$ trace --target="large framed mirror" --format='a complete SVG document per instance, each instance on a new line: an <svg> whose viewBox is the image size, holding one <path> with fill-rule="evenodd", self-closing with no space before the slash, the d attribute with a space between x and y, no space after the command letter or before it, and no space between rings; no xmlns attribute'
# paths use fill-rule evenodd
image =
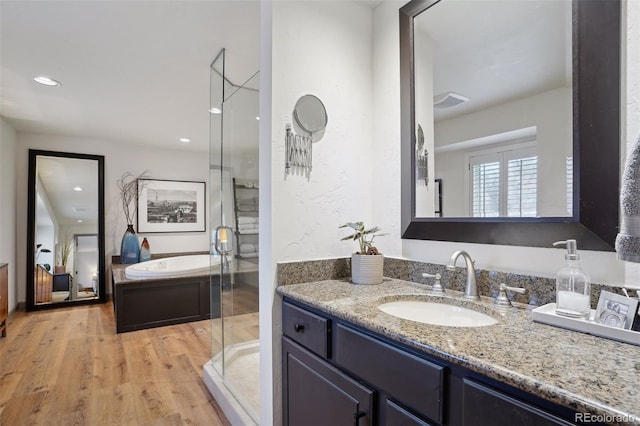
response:
<svg viewBox="0 0 640 426"><path fill-rule="evenodd" d="M33 310L75 304L100 303L106 301L105 284L105 236L104 213L104 156L36 150L29 150L28 181L27 282L27 310Z"/></svg>
<svg viewBox="0 0 640 426"><path fill-rule="evenodd" d="M401 133L402 147L402 238L542 247L550 247L554 241L576 238L581 249L612 251L618 226L620 139L620 1L616 0L532 0L528 1L454 0L413 0L400 9Z"/></svg>

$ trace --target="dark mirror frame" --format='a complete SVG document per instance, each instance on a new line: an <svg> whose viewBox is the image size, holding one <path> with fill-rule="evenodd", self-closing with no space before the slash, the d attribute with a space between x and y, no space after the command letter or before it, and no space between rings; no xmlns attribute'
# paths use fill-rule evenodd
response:
<svg viewBox="0 0 640 426"><path fill-rule="evenodd" d="M557 240L577 239L579 249L613 251L619 222L620 139L620 83L621 9L619 0L573 0L573 124L574 184L573 217L515 218L419 218L415 216L415 106L413 18L441 0L413 0L400 9L401 143L402 168L401 173L401 222L403 239L413 239L540 247L549 247Z"/></svg>
<svg viewBox="0 0 640 426"><path fill-rule="evenodd" d="M105 269L105 229L104 206L104 156L30 149L28 167L28 210L27 251L26 306L27 311L91 304L102 303L106 302ZM36 305L34 299L35 295L34 282L35 265L33 260L35 243L35 207L36 161L38 156L69 158L97 161L98 169L98 211L98 266L99 278L98 282L99 294L97 299L84 300Z"/></svg>

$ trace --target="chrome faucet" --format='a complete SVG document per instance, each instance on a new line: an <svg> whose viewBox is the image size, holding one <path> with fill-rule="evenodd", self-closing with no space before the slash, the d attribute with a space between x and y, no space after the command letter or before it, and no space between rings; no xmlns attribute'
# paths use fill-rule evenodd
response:
<svg viewBox="0 0 640 426"><path fill-rule="evenodd" d="M476 274L474 266L474 262L466 251L458 250L451 255L450 261L446 268L451 271L454 271L456 269L455 265L458 257L461 256L463 257L466 263L467 274L465 290L464 294L464 298L477 300L479 298L476 281Z"/></svg>

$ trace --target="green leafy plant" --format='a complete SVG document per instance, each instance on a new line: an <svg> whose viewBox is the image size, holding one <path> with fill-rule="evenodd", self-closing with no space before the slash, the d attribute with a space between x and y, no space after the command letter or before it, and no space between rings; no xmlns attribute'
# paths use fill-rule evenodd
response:
<svg viewBox="0 0 640 426"><path fill-rule="evenodd" d="M366 230L363 222L349 222L339 227L340 228L352 228L355 232L351 235L341 238L341 241L353 240L358 242L360 250L355 254L370 255L377 255L381 254L375 246L373 246L373 239L378 236L388 235L379 233L380 228L376 226Z"/></svg>
<svg viewBox="0 0 640 426"><path fill-rule="evenodd" d="M46 248L42 248L42 244L37 244L36 247L36 258L35 263L38 264L38 259L40 254L43 253L51 253L51 250ZM50 264L42 264L42 266L46 269L44 270L50 271L51 267Z"/></svg>

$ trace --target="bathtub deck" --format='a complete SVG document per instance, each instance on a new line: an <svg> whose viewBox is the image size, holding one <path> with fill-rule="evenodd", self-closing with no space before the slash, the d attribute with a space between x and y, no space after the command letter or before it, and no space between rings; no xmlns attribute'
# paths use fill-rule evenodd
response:
<svg viewBox="0 0 640 426"><path fill-rule="evenodd" d="M169 278L127 279L124 274L124 268L128 265L112 264L112 281L117 332L119 333L196 321L220 317L220 280L211 280L211 275L191 275ZM257 267L254 263L235 260L233 264L235 268L233 274L236 282L249 277L253 278L257 272ZM231 281L231 274L224 273L223 281L226 287Z"/></svg>

